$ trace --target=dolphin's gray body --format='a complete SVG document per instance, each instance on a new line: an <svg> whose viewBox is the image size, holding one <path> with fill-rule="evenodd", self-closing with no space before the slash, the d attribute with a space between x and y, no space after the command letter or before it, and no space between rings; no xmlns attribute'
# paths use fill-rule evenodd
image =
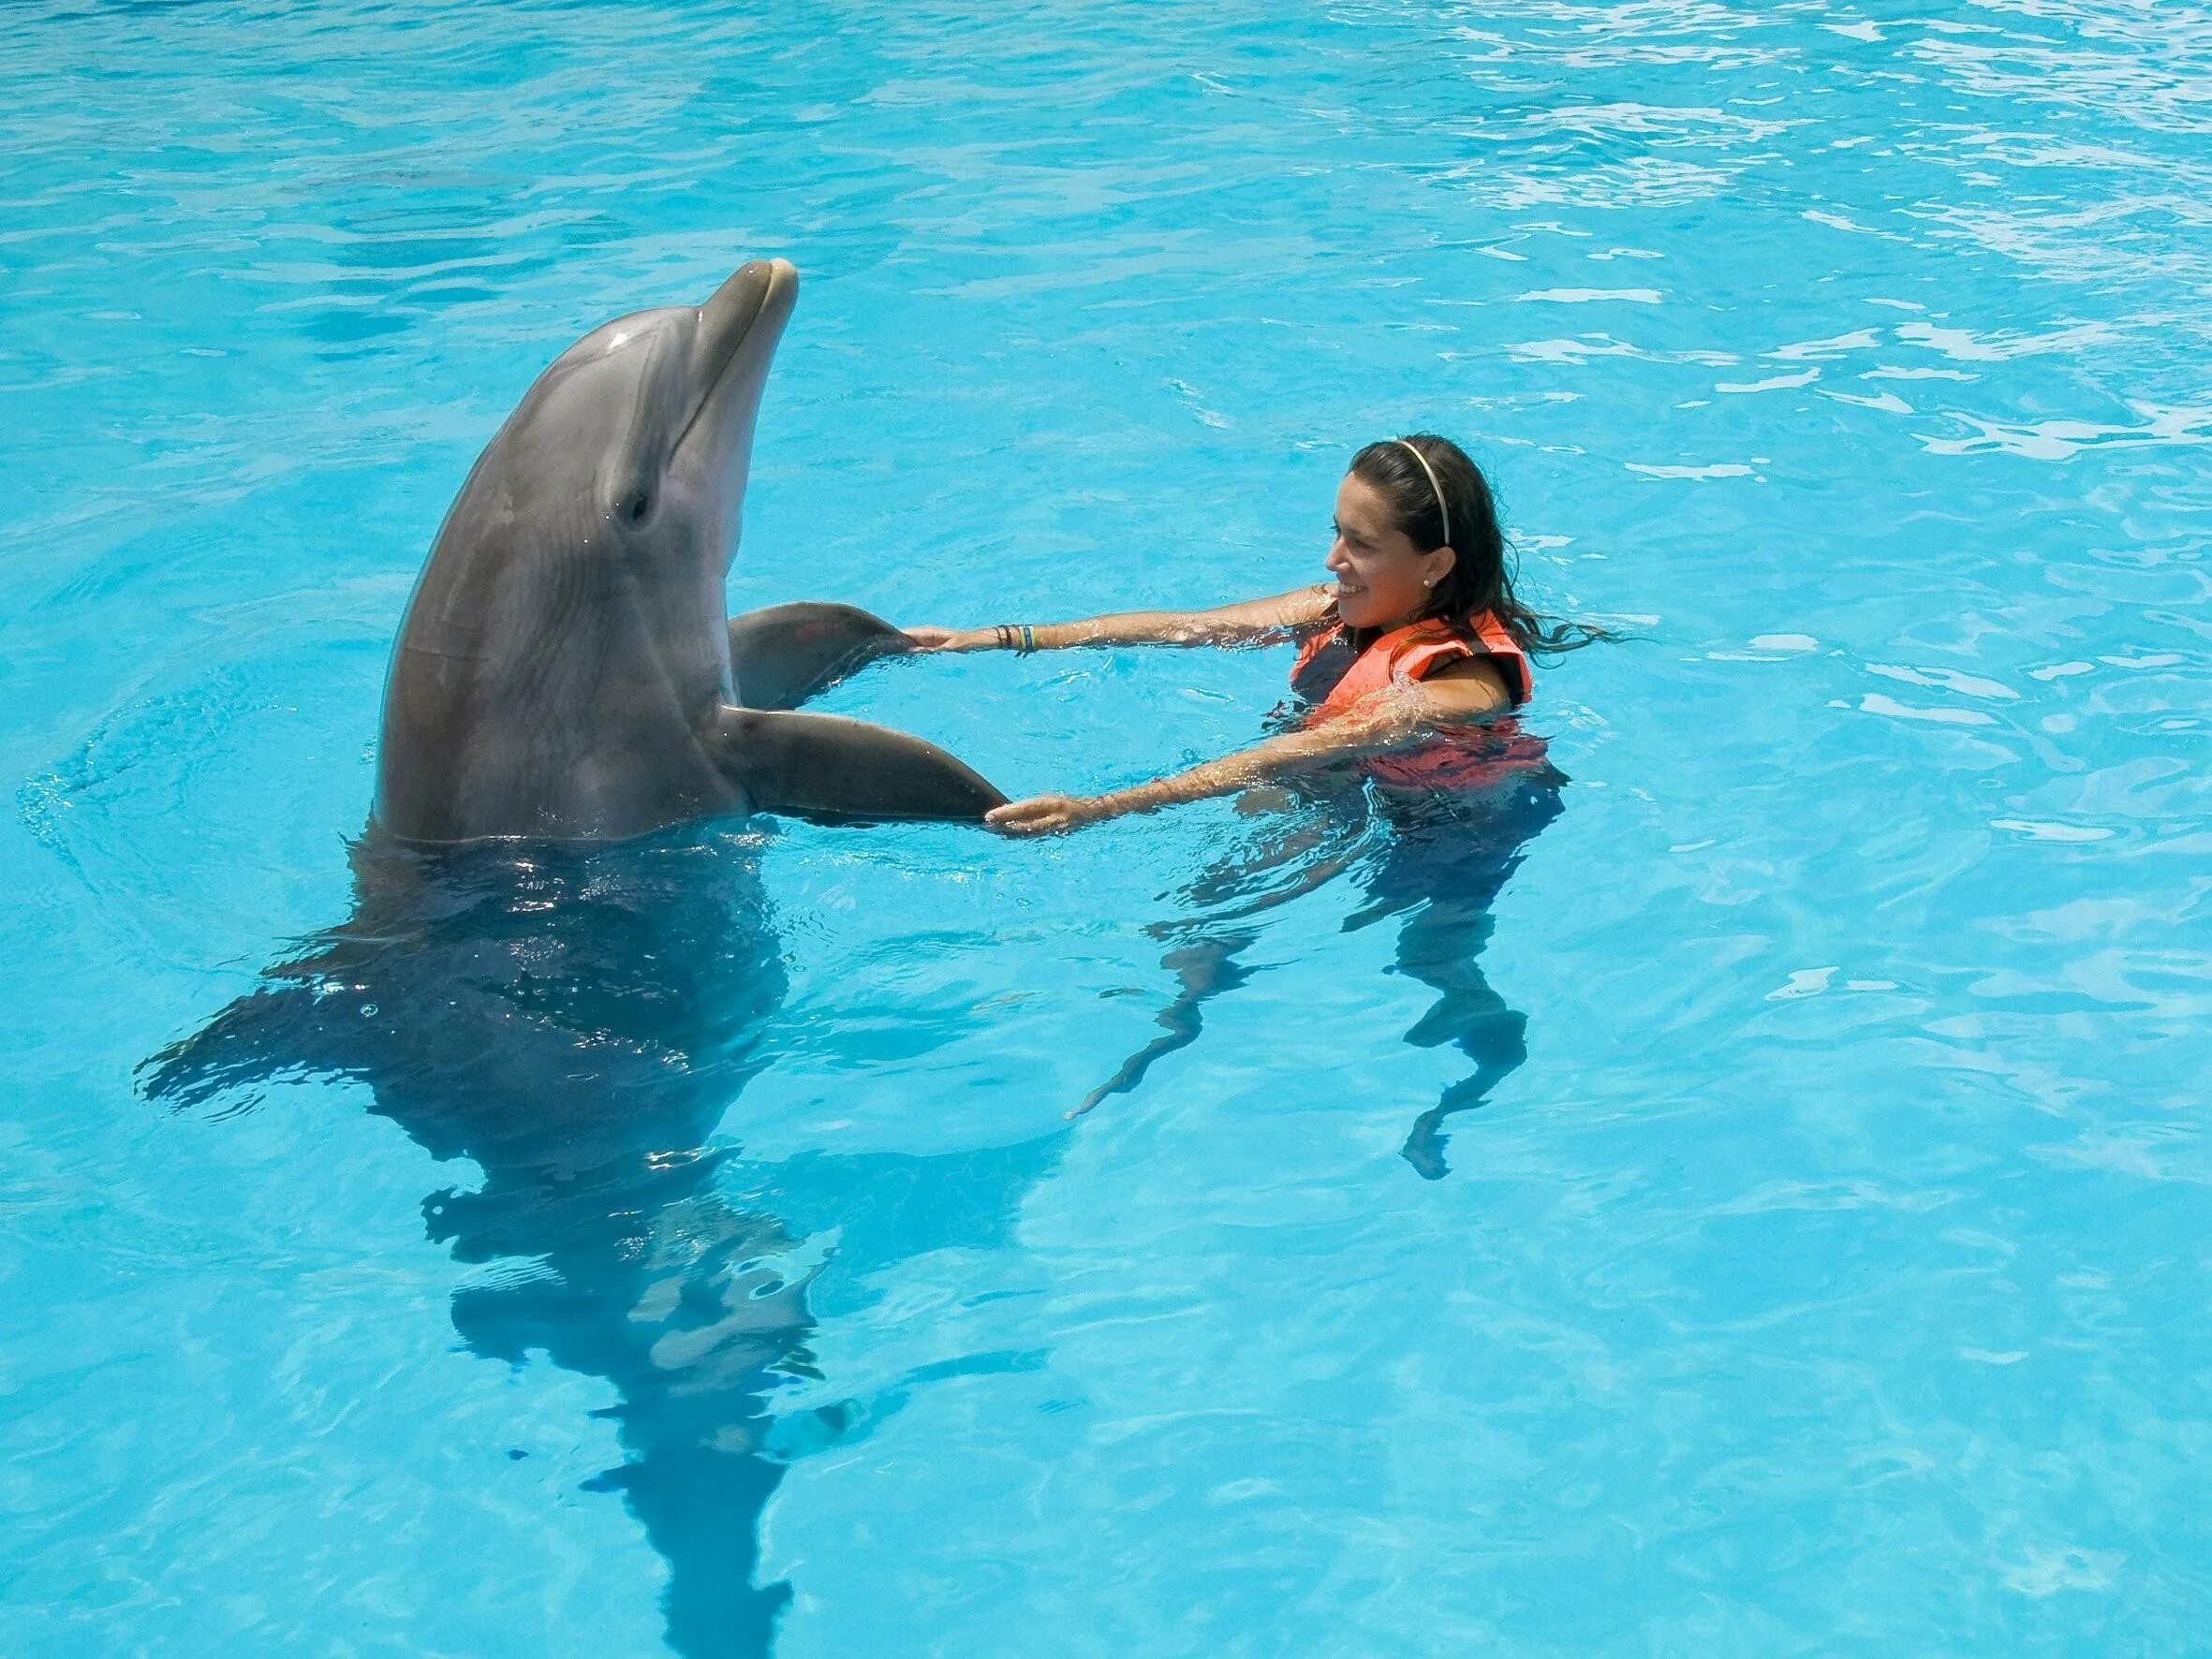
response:
<svg viewBox="0 0 2212 1659"><path fill-rule="evenodd" d="M406 612L387 683L374 821L408 842L455 843L509 836L587 842L637 836L698 816L774 810L828 818L977 818L1005 798L954 757L915 738L854 720L789 712L804 697L871 657L911 649L904 634L848 606L790 605L730 621L723 588L737 538L758 402L798 286L794 268L779 259L745 264L702 306L647 310L601 326L569 347L541 374L478 461L448 515Z"/></svg>

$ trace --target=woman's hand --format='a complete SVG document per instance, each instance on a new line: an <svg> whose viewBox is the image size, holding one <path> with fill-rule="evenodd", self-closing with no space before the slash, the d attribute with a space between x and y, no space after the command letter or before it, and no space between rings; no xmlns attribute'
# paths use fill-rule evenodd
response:
<svg viewBox="0 0 2212 1659"><path fill-rule="evenodd" d="M951 629L935 626L922 626L903 630L918 650L925 653L943 652L967 652L991 649L999 643L997 630L991 628L970 629Z"/></svg>
<svg viewBox="0 0 2212 1659"><path fill-rule="evenodd" d="M985 825L1007 835L1028 836L1062 832L1117 815L1103 798L1078 798L1054 794L1026 799L990 810L984 816Z"/></svg>

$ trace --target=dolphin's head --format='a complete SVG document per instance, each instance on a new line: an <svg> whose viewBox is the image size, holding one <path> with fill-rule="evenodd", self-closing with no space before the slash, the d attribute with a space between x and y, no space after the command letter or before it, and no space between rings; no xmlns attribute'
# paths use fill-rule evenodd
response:
<svg viewBox="0 0 2212 1659"><path fill-rule="evenodd" d="M625 596L680 658L709 646L722 661L723 587L739 530L756 417L767 373L797 294L797 272L788 261L773 258L741 266L702 305L641 311L600 326L571 345L544 371L480 458L447 518L434 564L451 551L514 599L526 593L540 625L551 621L539 607Z"/></svg>
<svg viewBox="0 0 2212 1659"><path fill-rule="evenodd" d="M796 297L798 273L788 261L774 259L744 264L700 307L665 307L623 316L588 333L548 366L486 454L500 460L501 483L510 491L527 491L538 522L556 502L606 558L656 559L694 551L706 555L716 581L725 576L738 528L756 415L769 367Z"/></svg>

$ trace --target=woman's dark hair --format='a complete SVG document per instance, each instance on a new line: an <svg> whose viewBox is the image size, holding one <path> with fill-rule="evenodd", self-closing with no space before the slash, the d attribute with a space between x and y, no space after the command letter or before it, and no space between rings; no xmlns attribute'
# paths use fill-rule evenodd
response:
<svg viewBox="0 0 2212 1659"><path fill-rule="evenodd" d="M1353 457L1349 472L1376 490L1390 506L1394 521L1421 552L1444 545L1447 508L1455 562L1419 615L1438 621L1464 638L1472 638L1474 615L1491 611L1526 652L1550 655L1614 637L1601 627L1546 617L1523 603L1513 592L1512 560L1490 488L1479 468L1454 442L1430 433L1369 444Z"/></svg>

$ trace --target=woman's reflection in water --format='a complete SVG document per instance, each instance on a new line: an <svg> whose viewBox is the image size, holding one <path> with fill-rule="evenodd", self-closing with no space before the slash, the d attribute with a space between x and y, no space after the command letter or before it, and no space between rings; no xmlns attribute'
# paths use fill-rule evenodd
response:
<svg viewBox="0 0 2212 1659"><path fill-rule="evenodd" d="M1172 947L1161 959L1181 988L1158 1020L1164 1032L1076 1108L1078 1114L1139 1085L1155 1061L1194 1042L1202 1030L1203 1004L1250 976L1240 958L1257 939L1266 914L1343 874L1356 883L1361 901L1342 925L1349 932L1389 921L1398 925L1394 969L1431 988L1437 999L1403 1039L1417 1048L1456 1047L1473 1068L1416 1116L1401 1152L1423 1178L1446 1175L1444 1122L1481 1104L1526 1058L1526 1019L1492 987L1479 961L1494 929L1493 904L1533 839L1561 813L1564 777L1549 761L1542 740L1515 732L1509 723L1467 738L1481 747L1482 786L1444 789L1363 788L1355 776L1293 797L1294 822L1242 854L1210 868L1180 896L1193 915L1149 930Z"/></svg>

